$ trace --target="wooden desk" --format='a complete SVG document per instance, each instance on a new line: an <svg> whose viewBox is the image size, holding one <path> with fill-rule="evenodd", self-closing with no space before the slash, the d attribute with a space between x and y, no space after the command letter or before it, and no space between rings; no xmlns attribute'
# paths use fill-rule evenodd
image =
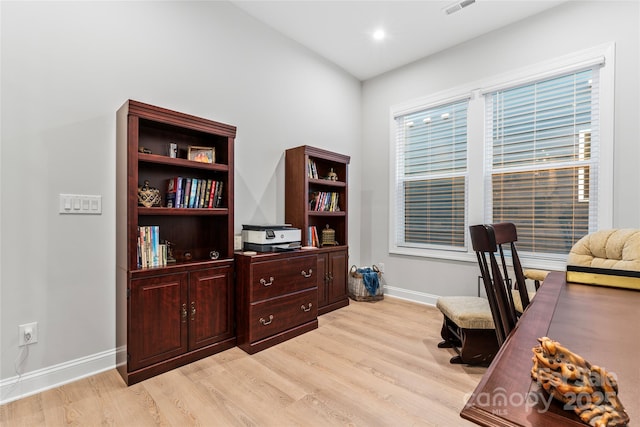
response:
<svg viewBox="0 0 640 427"><path fill-rule="evenodd" d="M537 427L576 426L586 426L571 410L564 410L562 403L555 400L549 403L550 397L532 380L530 373L532 366L532 348L539 344L536 338L546 336L559 342L591 363L602 367L617 376L620 399L630 417L630 425L640 425L640 291L566 283L564 272L552 272L547 277L530 305L498 353L471 397L461 412L461 417L484 426L533 426Z"/></svg>

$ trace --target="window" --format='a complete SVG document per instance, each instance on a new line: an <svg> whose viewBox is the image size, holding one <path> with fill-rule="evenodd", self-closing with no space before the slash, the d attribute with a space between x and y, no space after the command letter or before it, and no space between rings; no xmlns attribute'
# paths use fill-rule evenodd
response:
<svg viewBox="0 0 640 427"><path fill-rule="evenodd" d="M594 230L612 226L612 205L614 44L596 47L455 88L392 107L392 145L390 164L390 210L389 253L468 261L476 261L468 237L468 224L512 221L518 228L518 247L528 268L563 269L567 253L576 240Z"/></svg>
<svg viewBox="0 0 640 427"><path fill-rule="evenodd" d="M518 246L521 251L539 254L566 254L577 240L588 233L597 222L597 192L591 184L597 182L598 168L598 70L591 68L503 90L495 91L486 95L486 132L487 173L486 201L488 222L514 221L518 230Z"/></svg>
<svg viewBox="0 0 640 427"><path fill-rule="evenodd" d="M467 109L468 99L419 110L396 117L397 179L397 217L399 222L397 240L399 246L421 248L434 247L442 249L464 249L465 243L466 223L465 219L467 156Z"/></svg>

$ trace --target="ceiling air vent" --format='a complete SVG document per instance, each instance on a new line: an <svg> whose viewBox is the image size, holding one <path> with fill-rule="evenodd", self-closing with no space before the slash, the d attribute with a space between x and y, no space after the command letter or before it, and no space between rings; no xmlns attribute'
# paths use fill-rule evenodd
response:
<svg viewBox="0 0 640 427"><path fill-rule="evenodd" d="M474 3L475 3L476 0L462 0L460 1L452 4L448 6L443 10L445 14L449 15L458 11Z"/></svg>

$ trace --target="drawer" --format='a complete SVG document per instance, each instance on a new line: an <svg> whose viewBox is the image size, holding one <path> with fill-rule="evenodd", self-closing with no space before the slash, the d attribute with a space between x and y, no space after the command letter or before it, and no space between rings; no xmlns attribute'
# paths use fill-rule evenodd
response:
<svg viewBox="0 0 640 427"><path fill-rule="evenodd" d="M251 304L250 312L249 341L254 342L307 322L311 321L317 318L317 288L311 289L268 300L253 304Z"/></svg>
<svg viewBox="0 0 640 427"><path fill-rule="evenodd" d="M252 270L250 288L250 302L256 302L265 299L280 296L289 293L317 286L317 257L313 255L311 256L304 256L268 261L254 263L251 267Z"/></svg>

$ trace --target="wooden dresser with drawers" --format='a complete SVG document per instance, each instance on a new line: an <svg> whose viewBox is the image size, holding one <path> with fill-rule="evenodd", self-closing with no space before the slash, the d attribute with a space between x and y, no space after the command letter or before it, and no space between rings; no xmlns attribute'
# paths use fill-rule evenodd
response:
<svg viewBox="0 0 640 427"><path fill-rule="evenodd" d="M236 323L237 345L247 353L252 354L314 329L318 328L318 281L317 256L314 251L299 251L275 253L259 253L255 255L235 254L236 268Z"/></svg>

